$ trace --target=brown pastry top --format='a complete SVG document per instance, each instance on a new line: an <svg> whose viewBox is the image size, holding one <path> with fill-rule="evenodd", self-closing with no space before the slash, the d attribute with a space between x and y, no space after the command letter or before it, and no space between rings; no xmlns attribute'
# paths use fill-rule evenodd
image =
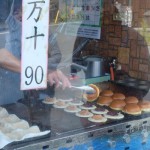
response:
<svg viewBox="0 0 150 150"><path fill-rule="evenodd" d="M99 120L103 119L103 116L101 115L93 115L91 118L95 120Z"/></svg>
<svg viewBox="0 0 150 150"><path fill-rule="evenodd" d="M56 99L54 98L46 97L44 101L47 102L55 102Z"/></svg>
<svg viewBox="0 0 150 150"><path fill-rule="evenodd" d="M87 110L81 110L79 113L79 114L84 116L85 115L89 115L91 113Z"/></svg>
<svg viewBox="0 0 150 150"><path fill-rule="evenodd" d="M55 105L60 106L65 106L66 104L66 103L62 101L59 101L55 103Z"/></svg>
<svg viewBox="0 0 150 150"><path fill-rule="evenodd" d="M104 90L103 92L102 90L101 96L112 96L113 94L114 93L110 90Z"/></svg>
<svg viewBox="0 0 150 150"><path fill-rule="evenodd" d="M126 104L126 105L123 109L123 111L129 114L137 114L141 113L141 107L140 109L139 105L135 104L131 103L133 104Z"/></svg>
<svg viewBox="0 0 150 150"><path fill-rule="evenodd" d="M126 104L124 100L113 100L109 106L110 108L118 110L122 110L123 108Z"/></svg>
<svg viewBox="0 0 150 150"><path fill-rule="evenodd" d="M66 109L68 110L72 110L72 111L77 109L77 106L73 105L69 105L71 106L67 106Z"/></svg>
<svg viewBox="0 0 150 150"><path fill-rule="evenodd" d="M125 99L125 95L121 93L117 93L113 94L112 98L115 100L124 100Z"/></svg>
<svg viewBox="0 0 150 150"><path fill-rule="evenodd" d="M148 101L141 101L143 102L139 102L138 105L139 105L141 109L150 109L150 102Z"/></svg>
<svg viewBox="0 0 150 150"><path fill-rule="evenodd" d="M138 103L139 100L134 96L128 96L130 97L126 97L125 100L126 103Z"/></svg>
<svg viewBox="0 0 150 150"><path fill-rule="evenodd" d="M109 106L108 105L113 101L112 97L100 96L97 102L97 104Z"/></svg>

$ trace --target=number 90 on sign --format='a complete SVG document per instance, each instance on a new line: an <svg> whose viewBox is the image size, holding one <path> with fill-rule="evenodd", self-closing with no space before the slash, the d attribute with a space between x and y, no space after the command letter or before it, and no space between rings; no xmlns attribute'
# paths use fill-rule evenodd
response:
<svg viewBox="0 0 150 150"><path fill-rule="evenodd" d="M27 66L29 67L26 67L25 72L25 77L28 79L25 81L25 85L30 86L28 85L32 85L33 81L34 82L39 85L43 82L44 71L43 70L42 66L37 66L34 70L31 66Z"/></svg>

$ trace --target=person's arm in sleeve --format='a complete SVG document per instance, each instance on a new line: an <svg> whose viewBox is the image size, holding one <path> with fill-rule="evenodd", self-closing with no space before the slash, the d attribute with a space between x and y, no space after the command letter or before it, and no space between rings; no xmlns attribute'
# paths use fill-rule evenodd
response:
<svg viewBox="0 0 150 150"><path fill-rule="evenodd" d="M16 72L20 73L21 64L19 59L18 59L9 52L8 50L4 49L0 49L0 67L10 70Z"/></svg>
<svg viewBox="0 0 150 150"><path fill-rule="evenodd" d="M19 59L15 56L13 54L10 50L9 48L11 47L11 42L14 42L11 38L15 35L13 34L13 36L9 34L11 33L14 33L21 27L21 23L19 23L19 21L13 16L14 6L14 0L12 2L12 3L10 12L5 21L6 24L9 30L9 32L6 39L6 43L3 45L2 43L0 46L0 67L4 68L5 69L11 70L11 71L20 73L21 71L21 63ZM18 36L17 34L14 36ZM13 47L12 47L13 49L15 48Z"/></svg>
<svg viewBox="0 0 150 150"><path fill-rule="evenodd" d="M62 55L58 46L56 38L54 34L50 34L49 43L50 45L49 46L50 58L48 60L48 81L52 87L53 83L54 85L55 83L56 87L59 87L60 83L59 85L59 82L62 82L62 86L63 88L70 87L71 85L68 79L61 71L57 69L57 67L61 60Z"/></svg>
<svg viewBox="0 0 150 150"><path fill-rule="evenodd" d="M50 57L48 59L48 69L52 70L56 70L59 63L60 63L62 55L57 42L55 34L50 33L49 42L49 55Z"/></svg>

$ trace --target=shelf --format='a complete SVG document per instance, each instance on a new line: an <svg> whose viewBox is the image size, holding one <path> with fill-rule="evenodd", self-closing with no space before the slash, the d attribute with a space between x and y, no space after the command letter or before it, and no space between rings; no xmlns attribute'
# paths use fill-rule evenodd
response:
<svg viewBox="0 0 150 150"><path fill-rule="evenodd" d="M110 74L105 74L105 76L103 76L91 78L86 79L85 83L86 81L86 84L90 84L102 82L110 80Z"/></svg>

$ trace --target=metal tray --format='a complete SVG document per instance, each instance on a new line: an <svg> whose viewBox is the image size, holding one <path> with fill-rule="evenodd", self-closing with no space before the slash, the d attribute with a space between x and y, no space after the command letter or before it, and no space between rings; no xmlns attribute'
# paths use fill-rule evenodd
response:
<svg viewBox="0 0 150 150"><path fill-rule="evenodd" d="M46 143L50 143L51 142L52 147L57 147L59 146L69 138L73 137L79 139L81 134L81 141L86 139L82 139L82 136L86 136L89 135L89 132L97 132L97 130L99 130L105 134L105 132L110 133L109 129L113 130L114 129L118 132L125 132L126 128L124 126L128 124L130 124L130 122L137 122L134 124L138 127L140 122L143 122L143 118L147 123L147 120L150 120L150 113L145 113L141 115L137 116L130 115L124 114L125 116L123 119L119 120L109 120L105 123L94 123L90 122L86 119L77 117L73 114L68 113L66 112L62 109L57 109L52 107L52 105L47 105L42 103L41 100L36 100L31 104L28 103L28 100L25 99L20 103L11 104L4 106L8 111L9 113L13 113L15 114L22 119L24 119L28 121L30 125L38 125L42 132L43 131L48 129L51 130L51 134L39 137L27 139L19 142L14 142L6 146L5 149L9 149L13 147L15 149L23 149L23 147L33 145L31 149L36 145L43 145ZM120 85L113 83L106 83L109 84L109 89L113 89L113 91L119 92L123 91L124 94L131 95L137 95L137 92L139 97L142 97L145 93L145 91L141 90L133 89ZM98 134L100 135L95 135L100 136L104 134ZM115 132L111 133L115 135ZM56 142L58 144L55 144L55 140Z"/></svg>

